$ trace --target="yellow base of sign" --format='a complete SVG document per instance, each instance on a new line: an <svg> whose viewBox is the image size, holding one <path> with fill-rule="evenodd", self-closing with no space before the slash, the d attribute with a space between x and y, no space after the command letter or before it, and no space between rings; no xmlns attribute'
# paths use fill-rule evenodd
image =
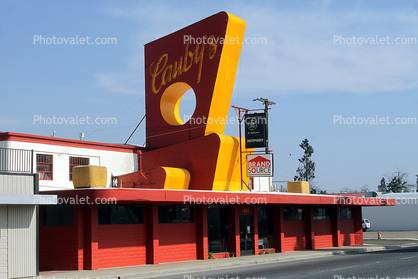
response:
<svg viewBox="0 0 418 279"><path fill-rule="evenodd" d="M220 144L213 187L212 191L241 191L240 166L240 159L239 138L217 134L220 140ZM246 183L248 186L249 178L245 175L246 163L246 159L245 154L242 158L243 180L243 190L246 191L247 190ZM242 138L242 145L243 147L246 141ZM244 150L242 151L250 152L250 150Z"/></svg>
<svg viewBox="0 0 418 279"><path fill-rule="evenodd" d="M296 193L309 194L310 191L309 186L309 182L305 181L291 181L287 182L287 192L292 193Z"/></svg>

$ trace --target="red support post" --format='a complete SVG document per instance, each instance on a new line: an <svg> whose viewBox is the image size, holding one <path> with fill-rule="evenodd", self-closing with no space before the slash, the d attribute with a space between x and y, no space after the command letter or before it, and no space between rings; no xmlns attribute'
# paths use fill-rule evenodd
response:
<svg viewBox="0 0 418 279"><path fill-rule="evenodd" d="M229 239L229 252L234 252L237 258L241 256L240 248L240 244L239 217L239 206L237 205L229 205L228 208L228 225L229 231L228 229Z"/></svg>
<svg viewBox="0 0 418 279"><path fill-rule="evenodd" d="M339 206L333 206L331 208L332 229L332 233L333 243L333 247L339 247L343 245L340 245L339 236L340 232L339 223Z"/></svg>
<svg viewBox="0 0 418 279"><path fill-rule="evenodd" d="M207 209L207 205L195 205L196 219L197 244L197 259L207 260L208 258L208 232Z"/></svg>
<svg viewBox="0 0 418 279"><path fill-rule="evenodd" d="M145 217L146 229L147 238L146 255L146 264L158 264L159 262L158 254L159 250L159 231L158 208L158 204L152 204L147 204L144 206L145 210L145 214L146 218Z"/></svg>
<svg viewBox="0 0 418 279"><path fill-rule="evenodd" d="M361 206L353 206L353 212L355 240L355 245L363 245L363 237L362 218L362 213Z"/></svg>
<svg viewBox="0 0 418 279"><path fill-rule="evenodd" d="M85 236L84 263L84 270L98 270L98 206L94 204L92 205L85 205L84 208L85 216L84 220Z"/></svg>
<svg viewBox="0 0 418 279"><path fill-rule="evenodd" d="M276 251L284 252L283 245L283 232L282 234L283 228L283 206L281 205L274 205L274 243Z"/></svg>
<svg viewBox="0 0 418 279"><path fill-rule="evenodd" d="M254 254L257 255L258 255L259 250L258 243L258 208L256 204L254 205L253 206L253 225L254 237L253 235L254 243Z"/></svg>

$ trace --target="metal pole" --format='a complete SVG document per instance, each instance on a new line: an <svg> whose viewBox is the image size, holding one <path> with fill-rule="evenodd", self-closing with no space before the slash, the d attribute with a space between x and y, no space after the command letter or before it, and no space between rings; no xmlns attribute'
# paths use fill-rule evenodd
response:
<svg viewBox="0 0 418 279"><path fill-rule="evenodd" d="M242 169L242 148L241 131L241 122L242 124L241 115L241 109L239 109L239 114L238 112L239 120L239 145L240 151L239 155L240 159L240 177L241 191L243 190L243 186Z"/></svg>
<svg viewBox="0 0 418 279"><path fill-rule="evenodd" d="M265 106L266 122L267 132L266 130L267 138L266 144L266 148L265 150L267 155L269 152L269 137L268 120L268 102L264 102Z"/></svg>

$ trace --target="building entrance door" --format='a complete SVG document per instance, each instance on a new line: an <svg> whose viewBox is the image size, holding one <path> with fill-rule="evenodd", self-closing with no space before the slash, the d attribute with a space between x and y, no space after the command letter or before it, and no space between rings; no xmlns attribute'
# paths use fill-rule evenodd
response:
<svg viewBox="0 0 418 279"><path fill-rule="evenodd" d="M241 256L248 255L254 255L253 234L253 228L252 215L241 215L239 216L240 228L240 246Z"/></svg>

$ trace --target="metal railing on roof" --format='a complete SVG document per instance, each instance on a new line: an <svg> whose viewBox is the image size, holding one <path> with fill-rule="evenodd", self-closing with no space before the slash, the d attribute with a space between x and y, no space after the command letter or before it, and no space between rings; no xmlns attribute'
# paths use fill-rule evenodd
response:
<svg viewBox="0 0 418 279"><path fill-rule="evenodd" d="M33 173L33 150L18 149L8 148L0 148L0 172L15 173Z"/></svg>

